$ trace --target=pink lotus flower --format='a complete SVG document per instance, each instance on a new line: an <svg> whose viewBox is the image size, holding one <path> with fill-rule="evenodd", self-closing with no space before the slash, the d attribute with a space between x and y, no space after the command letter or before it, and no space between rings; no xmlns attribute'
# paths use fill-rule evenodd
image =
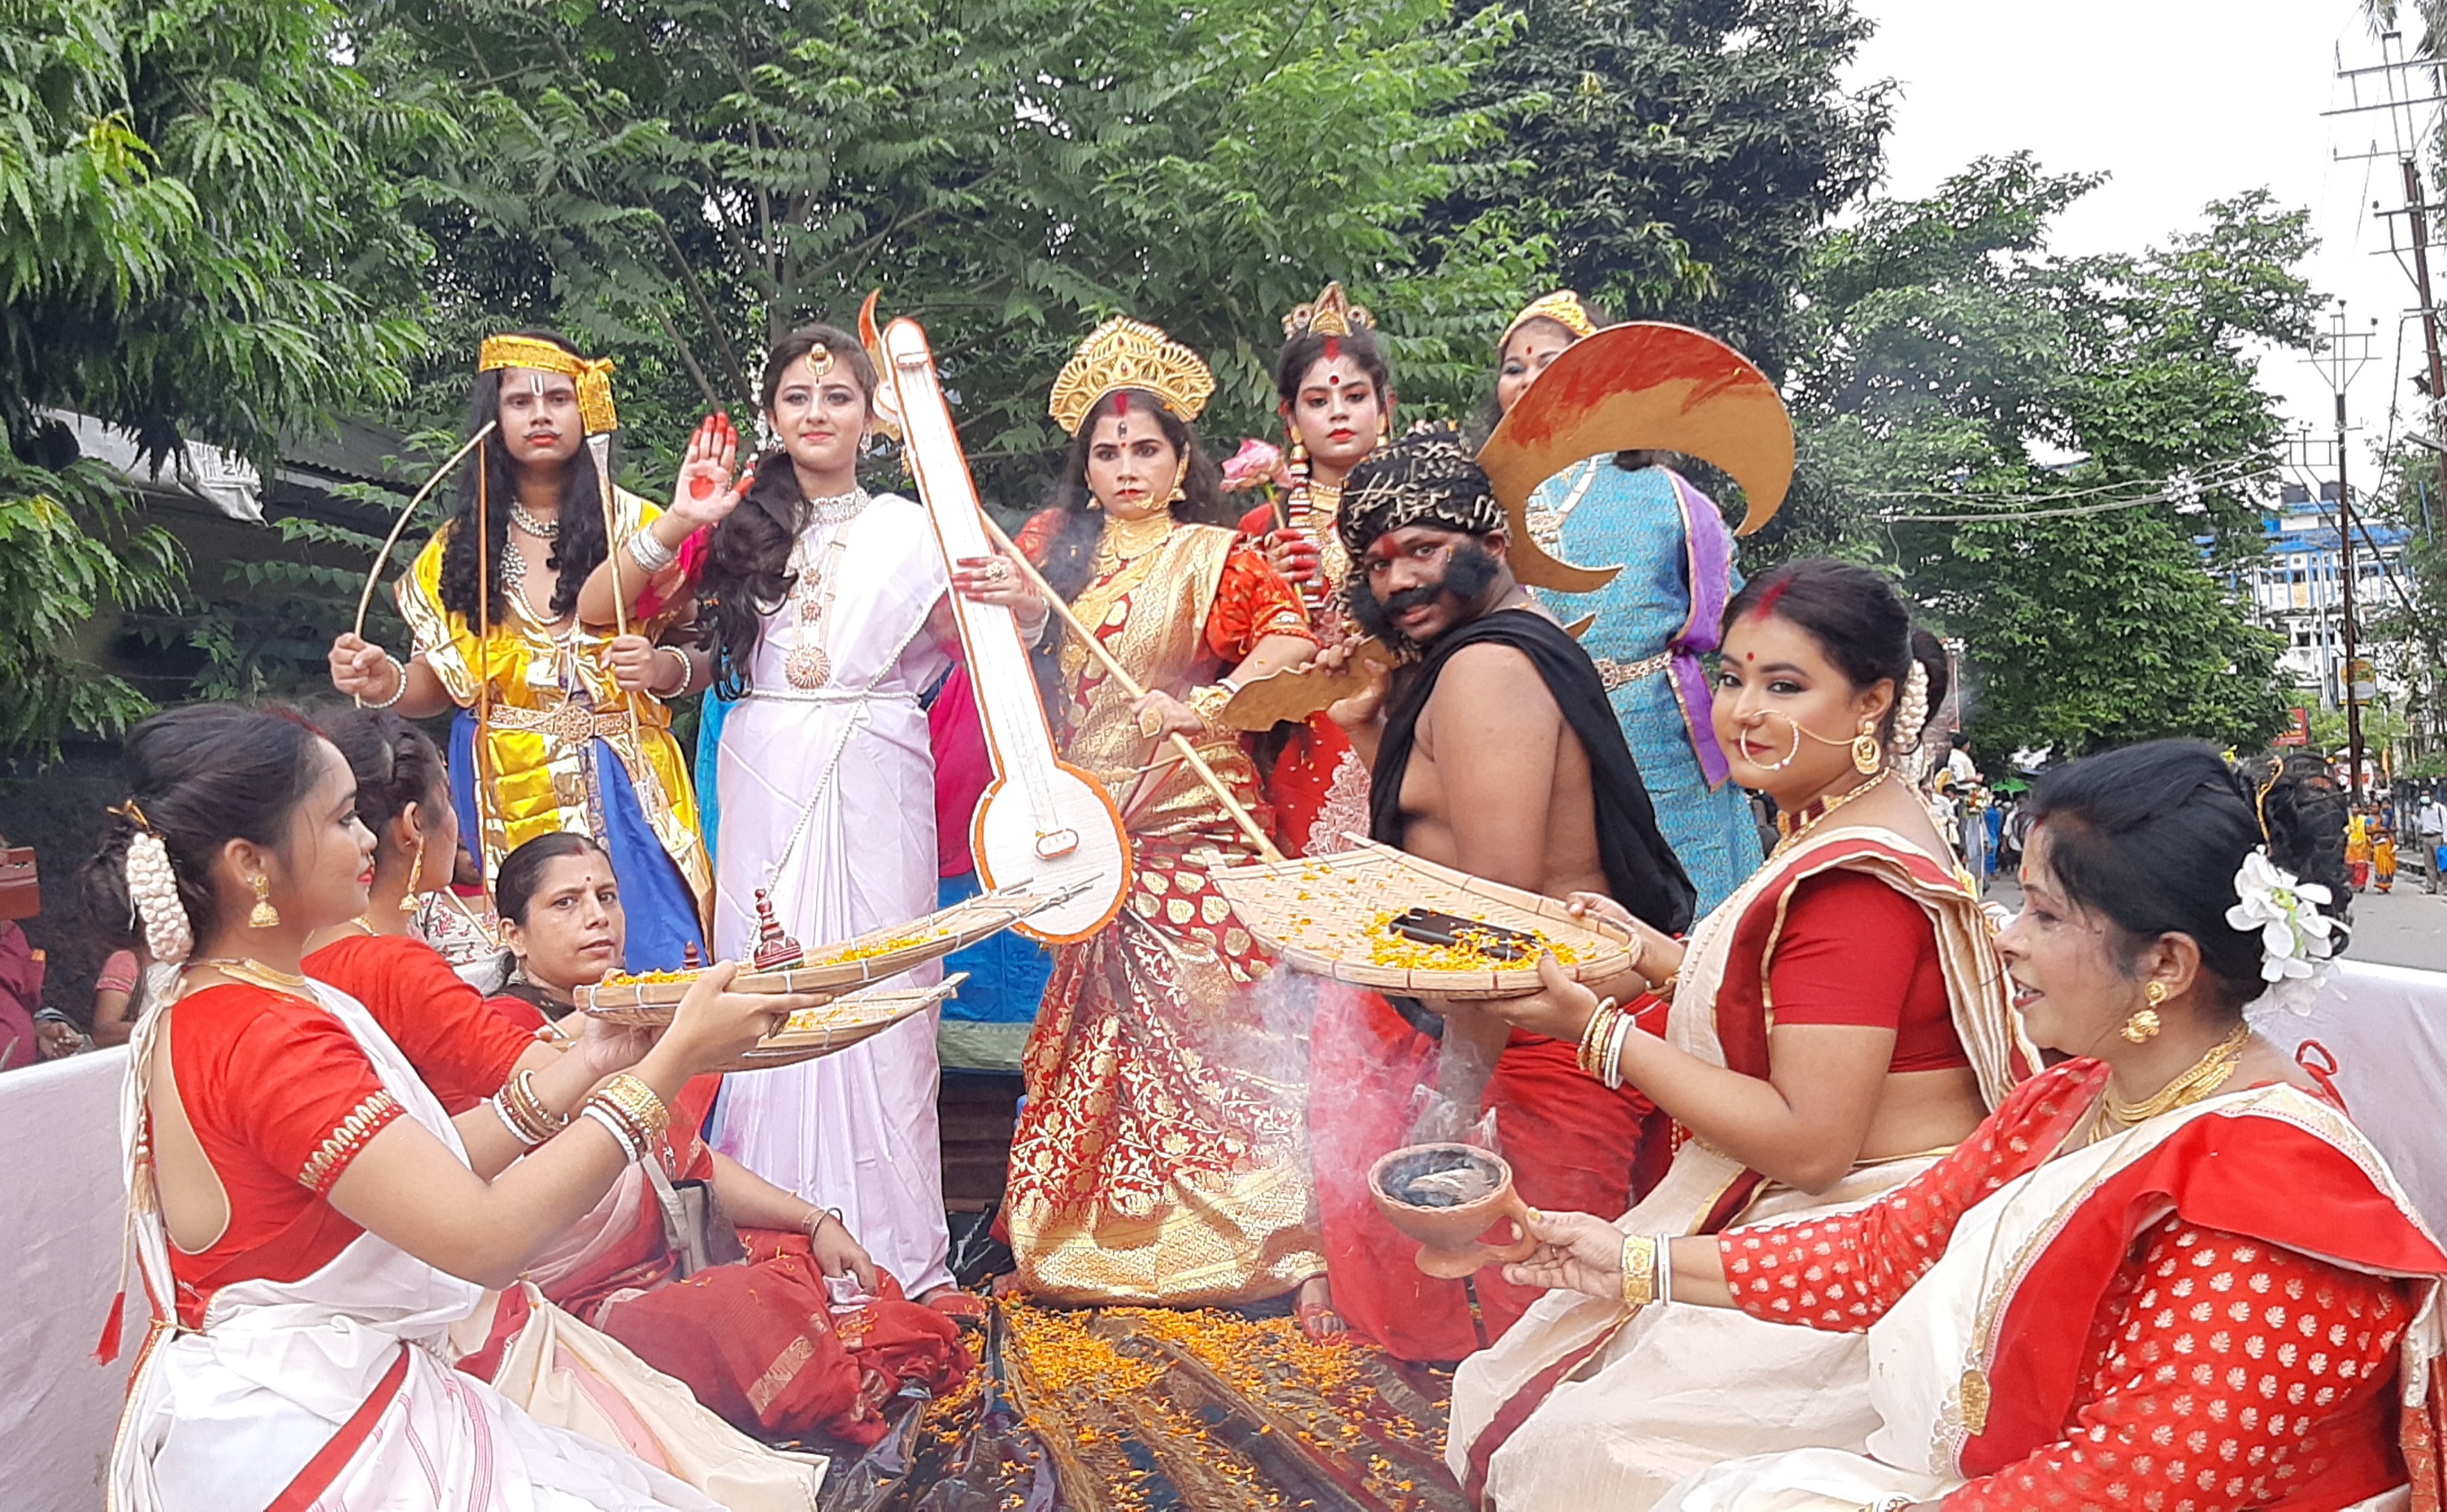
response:
<svg viewBox="0 0 2447 1512"><path fill-rule="evenodd" d="M1280 449L1270 443L1252 438L1243 441L1236 453L1223 463L1224 487L1228 491L1244 491L1272 483L1288 488L1290 482L1283 470L1283 458Z"/></svg>

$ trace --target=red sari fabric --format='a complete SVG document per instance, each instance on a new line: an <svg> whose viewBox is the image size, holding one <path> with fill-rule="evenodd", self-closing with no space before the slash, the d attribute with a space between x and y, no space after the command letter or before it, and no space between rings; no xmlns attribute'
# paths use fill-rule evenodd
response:
<svg viewBox="0 0 2447 1512"><path fill-rule="evenodd" d="M1511 1285L1493 1267L1479 1272L1471 1285L1427 1276L1413 1262L1418 1244L1390 1225L1368 1192L1367 1171L1379 1157L1408 1142L1418 1089L1435 1085L1441 1042L1416 1029L1380 996L1324 982L1312 1033L1310 1122L1315 1178L1335 1308L1356 1333L1407 1361L1456 1361L1502 1336L1544 1292ZM1485 1105L1495 1110L1499 1151L1513 1168L1516 1190L1530 1206L1556 1211L1621 1213L1661 1173L1669 1149L1653 1105L1631 1087L1613 1092L1577 1068L1575 1046L1515 1030L1486 1088Z"/></svg>
<svg viewBox="0 0 2447 1512"><path fill-rule="evenodd" d="M2092 1193L2026 1275L1999 1324L1990 1421L1961 1454L1969 1482L1944 1502L1961 1512L2035 1508L2328 1508L2344 1506L2406 1483L2410 1448L2418 1506L2438 1504L2433 1405L2403 1410L2398 1402L2398 1347L2428 1287L2447 1260L2342 1150L2276 1118L2200 1116ZM2079 1059L2034 1077L1955 1152L1888 1197L1857 1213L1792 1225L1729 1231L1719 1241L1737 1306L1769 1320L1852 1332L1868 1328L1935 1262L1963 1214L2006 1182L2037 1167L2090 1112L2107 1073L2099 1062Z"/></svg>
<svg viewBox="0 0 2447 1512"><path fill-rule="evenodd" d="M363 936L341 939L305 957L305 973L342 991L362 1003L454 1119L499 1090L533 1040L487 1010L483 995L455 973L445 958L428 944L405 936Z"/></svg>
<svg viewBox="0 0 2447 1512"><path fill-rule="evenodd" d="M885 1276L882 1299L836 1313L805 1236L745 1231L750 1259L614 1299L598 1325L651 1366L686 1383L700 1402L744 1431L773 1439L823 1432L862 1446L881 1440L887 1426L881 1409L910 1381L944 1393L963 1381L971 1361L950 1318L905 1298L897 1280Z"/></svg>
<svg viewBox="0 0 2447 1512"><path fill-rule="evenodd" d="M319 1004L249 984L210 986L186 995L168 1010L171 1068L184 1111L227 1197L231 1217L223 1233L199 1253L168 1246L180 1324L199 1329L211 1297L219 1287L246 1279L299 1280L326 1265L364 1231L329 1204L330 1187L372 1137L404 1114L346 1027Z"/></svg>
<svg viewBox="0 0 2447 1512"><path fill-rule="evenodd" d="M553 1304L622 1343L650 1366L683 1382L700 1402L744 1431L774 1439L824 1433L864 1446L885 1431L881 1407L912 1381L940 1392L959 1384L970 1363L953 1321L906 1298L888 1277L882 1299L836 1313L806 1236L743 1230L749 1258L680 1279L657 1202L651 1196L632 1208L609 1203L584 1221L607 1221L606 1207L626 1214L624 1232L597 1236L582 1267L556 1273L540 1287ZM721 1087L718 1074L692 1078L673 1106L669 1126L651 1155L673 1181L713 1180L715 1160L700 1132ZM505 1297L490 1344L462 1366L487 1377L526 1316ZM487 1005L506 1024L541 1023L541 1012L518 998L494 998Z"/></svg>

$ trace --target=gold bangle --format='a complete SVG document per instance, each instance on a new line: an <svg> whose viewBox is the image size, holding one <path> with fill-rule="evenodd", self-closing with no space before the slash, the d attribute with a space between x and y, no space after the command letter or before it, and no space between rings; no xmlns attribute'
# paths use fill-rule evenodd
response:
<svg viewBox="0 0 2447 1512"><path fill-rule="evenodd" d="M1622 1298L1626 1311L1636 1311L1650 1304L1655 1298L1657 1238L1649 1235L1629 1235L1624 1238L1622 1255Z"/></svg>
<svg viewBox="0 0 2447 1512"><path fill-rule="evenodd" d="M1621 1016L1622 1011L1614 998L1609 997L1602 1000L1585 1028L1578 1049L1577 1066L1584 1074L1601 1075L1601 1049L1611 1033L1615 1020Z"/></svg>
<svg viewBox="0 0 2447 1512"><path fill-rule="evenodd" d="M651 1087L634 1073L621 1072L608 1078L597 1087L587 1102L610 1106L623 1114L639 1133L643 1144L650 1145L658 1141L669 1126L669 1109Z"/></svg>
<svg viewBox="0 0 2447 1512"><path fill-rule="evenodd" d="M520 1069L506 1086L533 1125L541 1129L548 1135L567 1126L571 1115L555 1113L535 1088L535 1072L531 1069Z"/></svg>
<svg viewBox="0 0 2447 1512"><path fill-rule="evenodd" d="M1201 719L1206 727L1205 739L1214 739L1230 732L1224 721L1224 711L1233 695L1233 690L1224 684L1217 683L1193 688L1185 702Z"/></svg>
<svg viewBox="0 0 2447 1512"><path fill-rule="evenodd" d="M553 1114L533 1088L531 1070L520 1070L501 1087L490 1101L497 1116L522 1146L533 1148L553 1136L570 1121L566 1116Z"/></svg>

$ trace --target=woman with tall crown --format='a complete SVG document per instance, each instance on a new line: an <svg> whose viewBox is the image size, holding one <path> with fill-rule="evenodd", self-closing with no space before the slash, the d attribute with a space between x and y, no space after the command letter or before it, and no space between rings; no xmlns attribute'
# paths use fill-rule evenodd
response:
<svg viewBox="0 0 2447 1512"><path fill-rule="evenodd" d="M487 337L481 349L468 425L483 438L461 481L456 508L397 585L396 598L414 638L406 662L351 633L335 638L328 658L334 688L365 704L421 719L455 709L448 763L461 826L489 880L505 854L535 836L565 830L591 834L605 845L642 926L630 936L631 969L677 969L692 946L701 955L713 879L697 826L694 796L661 698L686 687L679 657L656 654L652 623L624 637L582 621L577 600L589 574L662 513L643 499L609 484L608 463L582 455L591 439L616 429L608 360L588 360L557 336L524 333ZM654 662L648 690L625 690L618 669L622 660ZM702 509L684 468L674 510Z"/></svg>
<svg viewBox="0 0 2447 1512"><path fill-rule="evenodd" d="M1350 303L1338 281L1282 318L1285 340L1275 365L1280 412L1288 430L1291 488L1283 503L1252 509L1239 521L1244 537L1261 543L1270 563L1301 589L1320 641L1331 646L1356 636L1343 601L1349 563L1337 533L1343 478L1390 435L1394 399L1392 373L1368 309ZM1368 768L1342 731L1321 712L1258 743L1279 844L1290 855L1324 854L1342 849L1368 828Z"/></svg>
<svg viewBox="0 0 2447 1512"><path fill-rule="evenodd" d="M1536 543L1565 561L1625 563L1604 589L1583 595L1541 591L1541 599L1565 623L1595 615L1581 640L1596 663L1654 803L1660 827L1696 887L1702 916L1729 897L1761 862L1759 837L1744 789L1729 781L1729 764L1712 729L1710 685L1703 656L1717 649L1723 608L1741 585L1732 536L1712 499L1651 452L1629 452L1588 458L1540 484L1527 513ZM1493 408L1507 412L1554 357L1604 324L1588 303L1568 290L1533 300L1515 316L1500 339Z"/></svg>
<svg viewBox="0 0 2447 1512"><path fill-rule="evenodd" d="M1322 1277L1301 1138L1305 1066L1296 1026L1269 1022L1253 987L1271 967L1211 882L1212 872L1258 859L1226 807L1173 752L1168 736L1185 735L1245 810L1261 812L1254 766L1219 713L1238 681L1299 664L1315 646L1298 593L1228 525L1217 469L1190 428L1215 387L1205 361L1148 324L1115 318L1085 341L1054 383L1049 410L1072 439L1056 504L1030 520L1016 543L1093 635L1148 692L1136 698L1073 638L1058 644L1053 709L1066 759L1096 775L1114 796L1134 848L1134 886L1113 919L1091 938L1062 946L1023 1067L1029 1100L1015 1140L1005 1211L1019 1278L1030 1292L1068 1301L1198 1305L1256 1301ZM1028 575L999 557L955 563L955 591L1012 609L1025 627L1053 618Z"/></svg>

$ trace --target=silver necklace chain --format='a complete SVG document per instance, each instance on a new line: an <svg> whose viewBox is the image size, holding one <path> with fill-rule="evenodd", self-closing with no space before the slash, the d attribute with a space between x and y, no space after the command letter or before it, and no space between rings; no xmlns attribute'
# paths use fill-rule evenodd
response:
<svg viewBox="0 0 2447 1512"><path fill-rule="evenodd" d="M513 500L511 505L511 520L518 528L536 538L548 540L558 539L562 523L557 520L544 521L526 509L521 501Z"/></svg>

